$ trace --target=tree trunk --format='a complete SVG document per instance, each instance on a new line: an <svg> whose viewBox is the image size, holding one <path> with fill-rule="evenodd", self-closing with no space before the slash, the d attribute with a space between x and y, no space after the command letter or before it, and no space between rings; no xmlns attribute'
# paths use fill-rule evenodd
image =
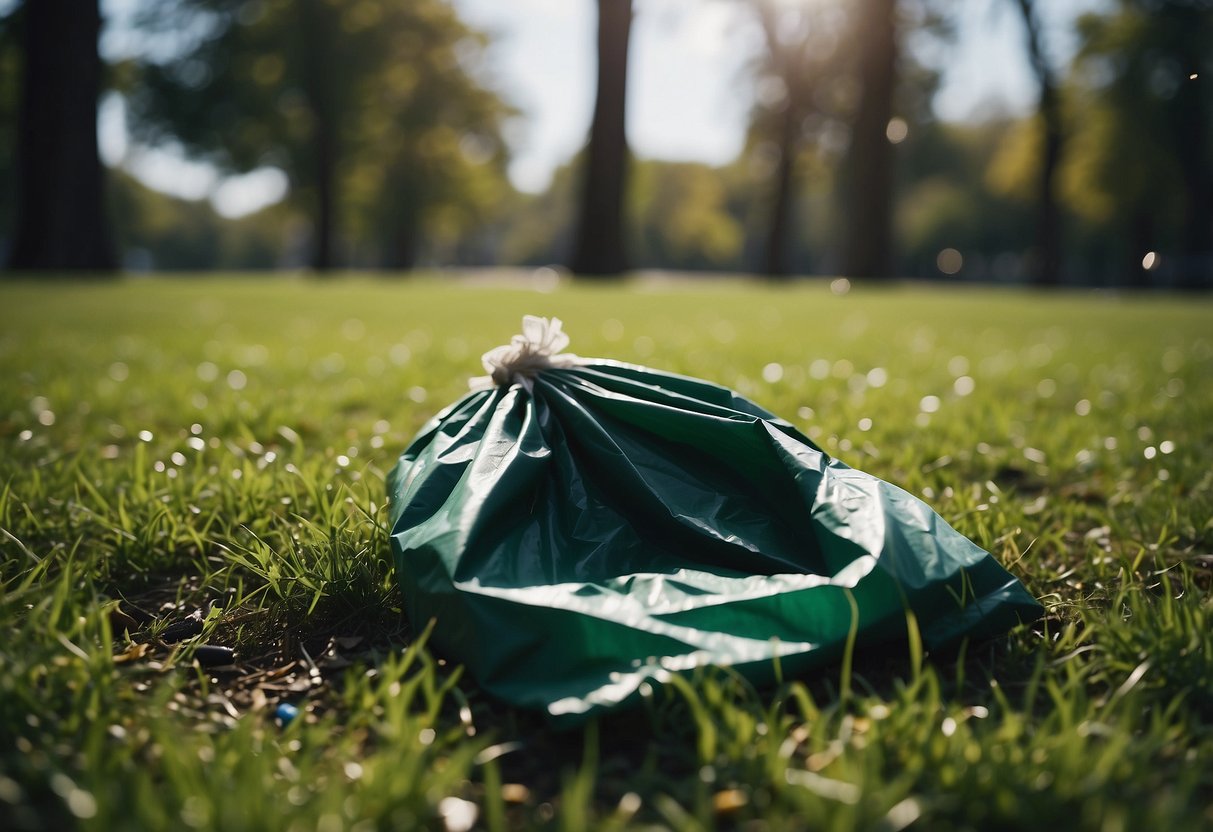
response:
<svg viewBox="0 0 1213 832"><path fill-rule="evenodd" d="M572 268L577 273L595 275L617 275L628 268L624 244L624 202L628 160L628 149L625 128L627 57L632 17L632 0L598 0L598 73L596 102L586 155L581 198L581 208L571 261Z"/></svg>
<svg viewBox="0 0 1213 832"><path fill-rule="evenodd" d="M788 251L791 222L793 186L795 181L796 135L798 128L795 109L789 101L784 111L780 135L780 156L776 172L775 190L770 215L764 273L770 278L786 278L789 273Z"/></svg>
<svg viewBox="0 0 1213 832"><path fill-rule="evenodd" d="M333 127L325 117L319 115L316 119L315 151L316 155L316 184L315 188L316 202L316 212L314 226L314 245L312 268L319 272L332 270L335 266L334 250L336 190L336 146Z"/></svg>
<svg viewBox="0 0 1213 832"><path fill-rule="evenodd" d="M849 161L849 192L842 271L849 276L865 278L889 278L893 270L893 184L894 170L893 147L887 137L888 124L893 115L893 102L897 76L898 47L896 22L897 0L863 0L859 21L861 98L853 125Z"/></svg>
<svg viewBox="0 0 1213 832"><path fill-rule="evenodd" d="M1062 283L1061 219L1059 206L1056 194L1057 172L1060 166L1064 147L1064 136L1061 126L1056 90L1042 82L1041 89L1041 112L1044 122L1045 135L1039 184L1040 188L1036 234L1036 282L1043 286L1056 286ZM1045 105L1046 97L1053 99L1052 103Z"/></svg>
<svg viewBox="0 0 1213 832"><path fill-rule="evenodd" d="M395 271L410 271L416 266L418 255L418 242L415 227L399 228L394 236L389 254L388 268Z"/></svg>
<svg viewBox="0 0 1213 832"><path fill-rule="evenodd" d="M382 266L384 270L397 271L408 271L415 267L419 256L420 228L420 214L412 204L397 204L392 216L387 219L388 225L383 236Z"/></svg>
<svg viewBox="0 0 1213 832"><path fill-rule="evenodd" d="M104 208L104 172L97 147L97 102L103 75L97 45L101 22L98 0L28 0L24 7L22 102L17 144L17 189L16 222L9 267L14 270L85 270L103 272L117 269L117 261Z"/></svg>
<svg viewBox="0 0 1213 832"><path fill-rule="evenodd" d="M335 22L322 0L304 0L301 6L305 95L311 118L312 164L314 203L312 268L318 272L330 272L336 265L334 246L336 219L339 142L335 97L337 93L332 87L333 38L339 34Z"/></svg>
<svg viewBox="0 0 1213 832"><path fill-rule="evenodd" d="M1055 286L1061 284L1061 223L1056 191L1057 172L1060 166L1064 149L1064 129L1058 89L1043 48L1040 26L1032 0L1017 0L1024 23L1030 62L1039 84L1039 113L1044 134L1038 185L1038 201L1035 244L1030 258L1032 281L1041 286Z"/></svg>

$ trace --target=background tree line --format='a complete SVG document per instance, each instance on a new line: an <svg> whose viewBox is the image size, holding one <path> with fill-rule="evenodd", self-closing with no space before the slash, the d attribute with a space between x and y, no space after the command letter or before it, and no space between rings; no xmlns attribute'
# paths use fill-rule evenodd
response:
<svg viewBox="0 0 1213 832"><path fill-rule="evenodd" d="M943 0L858 0L852 4L736 0L762 31L764 48L750 69L753 97L746 148L727 166L632 158L626 139L629 40L634 14L631 0L598 0L598 85L586 147L555 174L544 194L518 193L507 181L504 124L516 111L485 79L486 36L468 27L444 0L166 0L144 3L136 25L145 47L128 59L106 66L96 51L102 22L98 0L25 0L0 21L0 251L12 269L68 270L335 267L407 269L416 265L567 264L584 274L616 274L630 268L745 271L770 275L843 274L858 278L945 277L1078 284L1209 286L1213 278L1213 0L1115 0L1077 22L1078 47L1068 65L1052 65L1050 35L1033 0L1004 0L1037 81L1039 106L1033 117L992 115L980 123L942 123L931 110L940 72L920 59L951 39L954 5ZM95 130L98 97L109 92L122 95L133 140L147 146L170 144L228 174L277 167L289 182L283 202L237 220L220 218L207 203L179 200L151 190L120 169L105 170L98 157Z"/></svg>

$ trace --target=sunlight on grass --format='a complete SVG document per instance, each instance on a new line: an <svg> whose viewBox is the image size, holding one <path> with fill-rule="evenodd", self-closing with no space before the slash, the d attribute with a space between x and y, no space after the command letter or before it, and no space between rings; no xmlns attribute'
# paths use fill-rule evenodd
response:
<svg viewBox="0 0 1213 832"><path fill-rule="evenodd" d="M780 289L726 281L562 287L551 293L448 283L229 278L42 287L27 283L0 287L0 629L0 811L19 829L78 822L104 828L524 828L616 828L657 823L676 828L962 829L1053 824L1082 829L1201 828L1213 823L1213 603L1210 592L1213 543L1213 308L1203 299L902 288L833 294L825 282ZM383 476L418 427L483 372L478 356L512 336L523 313L561 316L575 353L633 361L726 384L800 426L832 455L922 496L960 531L988 549L1047 604L1048 616L1033 628L941 657L902 648L760 691L725 669L693 674L651 694L642 708L605 718L578 733L555 733L536 715L505 710L425 647L404 614L387 553ZM233 647L235 665L214 665L201 645Z"/></svg>

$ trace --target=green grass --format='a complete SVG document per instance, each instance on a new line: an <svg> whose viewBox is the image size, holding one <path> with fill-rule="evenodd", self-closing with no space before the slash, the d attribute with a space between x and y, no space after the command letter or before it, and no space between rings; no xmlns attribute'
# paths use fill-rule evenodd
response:
<svg viewBox="0 0 1213 832"><path fill-rule="evenodd" d="M0 286L0 815L6 828L304 829L459 828L473 813L478 827L836 829L983 828L1196 829L1213 825L1213 305L1206 299L1069 294L1044 296L991 289L893 288L832 295L826 283L784 289L728 282L561 288L552 293L420 281L225 279ZM501 708L423 644L394 589L385 525L383 477L416 429L480 373L479 354L515 333L522 313L562 316L576 353L635 361L728 384L799 425L842 460L916 492L1014 572L1048 607L1041 623L951 656L857 656L853 665L758 692L727 671L703 672L655 693L642 707L560 734L535 715ZM193 655L200 643L236 648L236 668L200 668ZM280 702L296 703L302 715L285 726L273 715ZM185 620L200 636L171 642Z"/></svg>

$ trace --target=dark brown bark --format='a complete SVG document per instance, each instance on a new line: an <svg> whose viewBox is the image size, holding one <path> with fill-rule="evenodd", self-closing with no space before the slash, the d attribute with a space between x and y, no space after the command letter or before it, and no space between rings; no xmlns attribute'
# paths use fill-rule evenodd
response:
<svg viewBox="0 0 1213 832"><path fill-rule="evenodd" d="M888 278L893 274L893 252L894 150L887 137L888 124L893 115L893 103L897 77L898 47L896 17L896 0L862 0L859 24L861 98L853 125L848 163L849 187L844 234L843 271L849 276L865 278Z"/></svg>
<svg viewBox="0 0 1213 832"><path fill-rule="evenodd" d="M1038 108L1043 134L1041 162L1039 170L1035 243L1030 256L1032 281L1039 286L1058 286L1062 281L1061 230L1061 218L1056 192L1057 173L1063 157L1065 134L1059 94L1055 78L1044 53L1040 25L1032 0L1016 0L1025 26L1029 59L1039 86L1039 101Z"/></svg>
<svg viewBox="0 0 1213 832"><path fill-rule="evenodd" d="M794 190L798 127L795 110L789 102L782 115L779 146L779 159L775 175L775 185L769 222L764 272L769 278L786 278L790 272L788 255L792 216L792 197Z"/></svg>
<svg viewBox="0 0 1213 832"><path fill-rule="evenodd" d="M627 267L624 239L624 205L629 151L625 132L626 115L627 58L632 18L632 0L598 0L598 33L597 38L598 72L596 101L584 165L580 212L571 260L571 269L580 274L609 276L621 274Z"/></svg>
<svg viewBox="0 0 1213 832"><path fill-rule="evenodd" d="M336 265L334 243L336 232L336 208L338 201L337 171L340 152L335 97L337 93L332 87L333 38L337 36L336 23L321 0L303 0L300 7L302 14L302 36L304 40L304 92L312 123L312 168L314 201L312 269L319 272L331 271Z"/></svg>
<svg viewBox="0 0 1213 832"><path fill-rule="evenodd" d="M17 197L15 230L9 267L14 270L79 270L105 272L118 267L104 206L104 176L97 145L97 101L101 86L102 68L96 43L102 26L98 0L29 0L24 7L22 102L17 144Z"/></svg>
<svg viewBox="0 0 1213 832"><path fill-rule="evenodd" d="M796 178L795 165L800 143L800 122L805 110L801 103L811 99L805 78L804 43L791 47L782 41L777 9L772 2L756 2L755 7L764 32L772 67L785 87L783 109L780 114L776 140L779 156L774 176L762 270L766 276L779 279L789 275L789 250L793 233L792 210Z"/></svg>

